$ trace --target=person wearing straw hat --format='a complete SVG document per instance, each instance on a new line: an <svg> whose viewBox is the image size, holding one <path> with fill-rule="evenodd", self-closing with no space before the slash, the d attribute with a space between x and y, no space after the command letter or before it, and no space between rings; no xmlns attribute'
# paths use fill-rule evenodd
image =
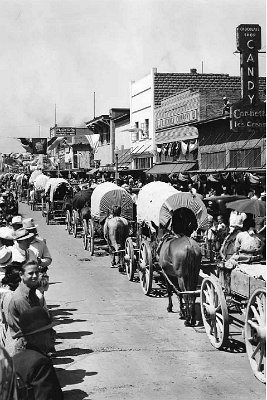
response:
<svg viewBox="0 0 267 400"><path fill-rule="evenodd" d="M11 225L14 230L15 231L16 231L21 228L22 228L23 224L22 223L22 217L20 216L13 216L12 220L11 221Z"/></svg>
<svg viewBox="0 0 267 400"><path fill-rule="evenodd" d="M14 242L15 236L13 229L9 227L1 227L0 230L0 248L5 245L6 246L13 246Z"/></svg>
<svg viewBox="0 0 267 400"><path fill-rule="evenodd" d="M30 244L34 236L34 234L29 232L25 229L23 228L19 228L15 233L15 241L13 247L12 245L12 250L13 260L18 262L22 262L22 263L29 260L33 260L37 262L37 257L33 250L29 249Z"/></svg>
<svg viewBox="0 0 267 400"><path fill-rule="evenodd" d="M0 249L0 283L5 274L5 268L12 263L12 253L11 248L4 245Z"/></svg>
<svg viewBox="0 0 267 400"><path fill-rule="evenodd" d="M47 267L51 264L52 260L52 258L47 246L47 245L44 239L43 239L38 236L37 229L38 225L35 225L33 218L25 218L27 219L23 219L23 228L27 230L28 232L33 234L33 237L29 247L35 254L38 260L39 265L42 267Z"/></svg>
<svg viewBox="0 0 267 400"><path fill-rule="evenodd" d="M16 371L22 379L31 392L32 398L36 400L63 400L63 393L61 387L51 360L46 354L54 347L56 334L53 328L57 322L52 322L47 312L40 307L34 307L25 311L19 317L20 330L15 337L23 337L26 341L26 348L13 357L14 366Z"/></svg>

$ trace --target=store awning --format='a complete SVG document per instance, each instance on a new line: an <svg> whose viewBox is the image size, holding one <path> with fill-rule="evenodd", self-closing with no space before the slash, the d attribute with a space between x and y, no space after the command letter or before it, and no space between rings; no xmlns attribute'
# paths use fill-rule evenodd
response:
<svg viewBox="0 0 267 400"><path fill-rule="evenodd" d="M169 175L170 174L183 172L188 171L196 166L195 162L188 163L184 162L186 163L175 163L157 164L153 166L153 167L148 170L146 170L146 174L154 174L152 175L159 174L165 174Z"/></svg>
<svg viewBox="0 0 267 400"><path fill-rule="evenodd" d="M100 170L98 169L100 168L94 168L87 172L88 175L92 175Z"/></svg>
<svg viewBox="0 0 267 400"><path fill-rule="evenodd" d="M171 142L180 141L193 140L198 138L198 130L196 127L190 126L185 126L181 127L178 127L171 129L166 130L157 132L155 134L155 140L156 144L171 143Z"/></svg>

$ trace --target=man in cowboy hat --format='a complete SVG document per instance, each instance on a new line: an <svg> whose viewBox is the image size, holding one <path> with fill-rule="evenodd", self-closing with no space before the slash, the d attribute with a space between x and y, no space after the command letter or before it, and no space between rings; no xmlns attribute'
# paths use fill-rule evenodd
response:
<svg viewBox="0 0 267 400"><path fill-rule="evenodd" d="M37 262L37 257L33 251L33 250L29 249L30 244L34 235L33 233L29 233L26 229L22 228L21 228L15 231L15 242L12 248L13 261L21 262L22 263L29 260L33 260Z"/></svg>
<svg viewBox="0 0 267 400"><path fill-rule="evenodd" d="M34 307L25 311L19 317L20 330L15 337L23 336L27 343L26 348L13 357L14 366L16 371L23 380L31 392L32 398L39 400L63 400L63 394L53 365L47 354L54 346L56 333L53 328L56 323L52 322L47 312L40 307Z"/></svg>
<svg viewBox="0 0 267 400"><path fill-rule="evenodd" d="M0 248L5 245L6 246L13 246L14 242L15 236L13 229L12 229L8 227L1 227L0 230Z"/></svg>
<svg viewBox="0 0 267 400"><path fill-rule="evenodd" d="M0 249L0 282L1 282L5 275L5 268L12 263L12 252L10 248L11 247L2 246Z"/></svg>
<svg viewBox="0 0 267 400"><path fill-rule="evenodd" d="M38 236L37 229L38 225L35 225L33 218L27 218L22 221L23 223L23 228L27 230L29 233L33 234L33 237L29 247L29 249L33 251L35 254L38 260L39 265L42 267L47 267L51 264L52 260L52 258L49 251L47 246L45 240L43 239Z"/></svg>
<svg viewBox="0 0 267 400"><path fill-rule="evenodd" d="M22 217L20 216L15 216L12 218L11 225L15 232L16 231L21 228L22 228L23 224L22 223Z"/></svg>

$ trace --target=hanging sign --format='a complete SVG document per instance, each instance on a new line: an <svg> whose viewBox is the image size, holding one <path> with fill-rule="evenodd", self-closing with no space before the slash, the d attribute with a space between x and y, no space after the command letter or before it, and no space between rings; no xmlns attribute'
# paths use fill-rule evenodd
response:
<svg viewBox="0 0 267 400"><path fill-rule="evenodd" d="M261 47L261 27L258 25L239 25L236 30L237 48L240 52L241 91L242 100L232 105L230 109L231 129L235 132L247 131L248 132L255 130L260 131L264 131L266 128L266 103L259 101L259 86L258 63L258 52Z"/></svg>

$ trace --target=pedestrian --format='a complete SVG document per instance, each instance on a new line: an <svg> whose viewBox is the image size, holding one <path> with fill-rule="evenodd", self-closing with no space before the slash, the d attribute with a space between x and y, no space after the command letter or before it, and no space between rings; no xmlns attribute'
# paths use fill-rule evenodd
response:
<svg viewBox="0 0 267 400"><path fill-rule="evenodd" d="M21 262L25 262L29 260L33 260L37 262L37 257L33 250L29 249L30 244L34 235L33 233L29 233L26 229L22 228L19 228L15 233L15 241L13 246L12 247L12 251L13 261Z"/></svg>
<svg viewBox="0 0 267 400"><path fill-rule="evenodd" d="M14 292L17 288L21 280L20 272L22 271L22 264L15 262L13 262L5 267L5 274L2 280L2 291L4 291L1 296L0 309L0 318L1 322L0 337L0 344L5 347L9 354L11 355L15 345L14 340L11 335L10 329L8 323L8 307Z"/></svg>
<svg viewBox="0 0 267 400"><path fill-rule="evenodd" d="M9 304L8 309L8 324L10 328L11 335L14 339L14 335L18 332L20 328L19 323L19 318L22 312L32 307L36 306L40 306L40 301L36 294L36 289L38 282L39 275L38 266L36 261L31 260L22 265L20 274L21 280L17 288L14 292ZM16 351L16 348L13 350Z"/></svg>
<svg viewBox="0 0 267 400"><path fill-rule="evenodd" d="M20 216L14 216L11 221L11 225L14 231L16 231L21 228L22 228L23 224L22 223L22 217Z"/></svg>
<svg viewBox="0 0 267 400"><path fill-rule="evenodd" d="M0 230L0 248L5 245L6 246L13 246L15 237L15 234L12 228L6 227L1 227Z"/></svg>
<svg viewBox="0 0 267 400"><path fill-rule="evenodd" d="M26 348L13 357L14 366L17 374L19 374L31 393L31 399L40 400L63 400L63 393L61 387L51 360L46 354L54 347L56 334L53 328L56 323L52 322L48 314L40 307L34 307L25 311L20 315L19 322L21 328L16 337L24 337L26 344Z"/></svg>
<svg viewBox="0 0 267 400"><path fill-rule="evenodd" d="M23 219L23 228L27 230L29 233L33 234L33 237L30 243L29 249L31 249L35 254L39 262L37 263L42 267L47 267L51 264L52 260L52 258L47 246L46 241L38 235L37 229L38 225L35 225L33 218L26 218L28 219Z"/></svg>

